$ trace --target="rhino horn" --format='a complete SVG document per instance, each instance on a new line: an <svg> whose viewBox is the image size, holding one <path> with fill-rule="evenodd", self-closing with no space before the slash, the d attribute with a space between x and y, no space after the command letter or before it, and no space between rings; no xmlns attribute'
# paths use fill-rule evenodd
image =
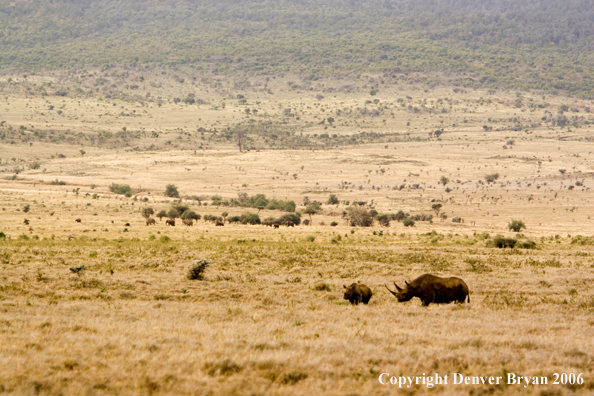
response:
<svg viewBox="0 0 594 396"><path fill-rule="evenodd" d="M399 292L400 292L404 289L401 288L394 282L394 285Z"/></svg>
<svg viewBox="0 0 594 396"><path fill-rule="evenodd" d="M410 287L409 283L406 281L405 282L406 286L409 287Z"/></svg>
<svg viewBox="0 0 594 396"><path fill-rule="evenodd" d="M384 285L389 292L395 296L397 295L397 293L389 289L387 285L386 284Z"/></svg>

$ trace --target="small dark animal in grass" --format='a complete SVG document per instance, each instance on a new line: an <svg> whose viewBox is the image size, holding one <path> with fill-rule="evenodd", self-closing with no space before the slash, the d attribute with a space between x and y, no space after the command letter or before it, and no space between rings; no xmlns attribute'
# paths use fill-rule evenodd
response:
<svg viewBox="0 0 594 396"><path fill-rule="evenodd" d="M291 221L288 221L284 224L288 227L294 227L295 225L295 223Z"/></svg>
<svg viewBox="0 0 594 396"><path fill-rule="evenodd" d="M215 226L224 226L224 222L219 220L216 220L215 222Z"/></svg>
<svg viewBox="0 0 594 396"><path fill-rule="evenodd" d="M151 225L155 225L156 224L156 220L152 218L150 218L146 220L146 224L147 226Z"/></svg>
<svg viewBox="0 0 594 396"><path fill-rule="evenodd" d="M77 218L76 220L75 218L75 222L80 223L83 221L79 218Z"/></svg>
<svg viewBox="0 0 594 396"><path fill-rule="evenodd" d="M193 226L193 220L191 219L182 219L183 224L187 226Z"/></svg>
<svg viewBox="0 0 594 396"><path fill-rule="evenodd" d="M175 226L175 220L173 219L168 219L170 220L166 220L166 226Z"/></svg>
<svg viewBox="0 0 594 396"><path fill-rule="evenodd" d="M277 229L281 226L278 224L273 224L274 228Z"/></svg>
<svg viewBox="0 0 594 396"><path fill-rule="evenodd" d="M465 282L461 279L456 277L442 278L429 274L425 274L412 281L411 283L405 282L405 288L401 288L394 282L397 292L392 291L386 286L387 289L396 297L399 302L405 302L410 300L414 297L420 298L424 307L431 303L442 304L446 304L452 302L464 303L467 299L470 304L469 289Z"/></svg>
<svg viewBox="0 0 594 396"><path fill-rule="evenodd" d="M344 297L345 300L349 300L351 304L357 305L361 302L367 305L372 296L372 291L366 285L362 284L353 283L349 286L344 286L345 290Z"/></svg>
<svg viewBox="0 0 594 396"><path fill-rule="evenodd" d="M130 226L130 223L125 223L125 226L128 227Z"/></svg>

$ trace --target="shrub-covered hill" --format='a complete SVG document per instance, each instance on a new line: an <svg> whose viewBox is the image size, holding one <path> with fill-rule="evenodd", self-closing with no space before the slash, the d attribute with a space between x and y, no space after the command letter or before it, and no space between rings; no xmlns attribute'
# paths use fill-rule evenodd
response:
<svg viewBox="0 0 594 396"><path fill-rule="evenodd" d="M452 85L538 89L594 98L593 58L594 10L589 0L277 0L209 1L155 0L20 0L0 0L0 73L106 65L188 65L204 73L266 75L291 72L313 79L324 77L342 77L365 71L380 72L389 77L400 73L419 72L432 76L443 75Z"/></svg>

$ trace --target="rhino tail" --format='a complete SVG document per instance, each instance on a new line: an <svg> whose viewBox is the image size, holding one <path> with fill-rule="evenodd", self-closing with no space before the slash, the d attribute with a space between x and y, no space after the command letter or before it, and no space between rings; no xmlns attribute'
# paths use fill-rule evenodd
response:
<svg viewBox="0 0 594 396"><path fill-rule="evenodd" d="M470 303L470 296L468 293L467 297L467 301L469 305Z"/></svg>

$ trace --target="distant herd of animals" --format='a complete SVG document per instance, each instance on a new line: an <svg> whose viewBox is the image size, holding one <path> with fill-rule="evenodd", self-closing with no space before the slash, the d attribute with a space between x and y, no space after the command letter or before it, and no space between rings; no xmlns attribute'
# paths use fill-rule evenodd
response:
<svg viewBox="0 0 594 396"><path fill-rule="evenodd" d="M428 274L424 274L409 283L405 281L405 288L400 288L394 281L395 291L390 290L386 284L385 286L389 292L394 295L399 302L406 302L417 296L421 301L423 306L427 306L432 303L437 304L448 304L452 302L459 303L470 303L469 288L463 280L457 277L452 277L444 278ZM344 285L344 299L349 301L352 305L358 305L359 303L368 304L373 294L370 288L363 284L353 283L349 286ZM156 224L155 219L149 217L146 221L146 226ZM192 219L182 219L183 224L189 226L193 225ZM165 221L167 226L175 226L175 219L169 219ZM215 226L224 226L224 222L216 219ZM290 221L285 224L288 227L296 225ZM279 224L264 224L270 226L279 227ZM74 220L80 224L82 219L78 218ZM131 226L127 222L125 226Z"/></svg>
<svg viewBox="0 0 594 396"><path fill-rule="evenodd" d="M295 223L292 221L285 221L281 222L264 220L261 225L277 228L281 225L285 225L287 227L295 227ZM182 219L182 223L187 226L194 226L194 219ZM176 226L175 219L168 219L164 222L166 226ZM158 224L154 218L149 218L146 221L146 226ZM223 220L216 219L214 222L215 226L224 226L225 224ZM78 218L74 221L81 224L82 219ZM130 223L126 223L125 225L130 227ZM307 225L307 219L303 223Z"/></svg>
<svg viewBox="0 0 594 396"><path fill-rule="evenodd" d="M396 291L391 290L385 285L389 292L394 295L399 302L406 302L417 296L421 300L423 306L427 306L432 303L436 304L461 303L470 302L469 289L465 282L461 279L456 277L443 278L429 274L424 274L409 283L405 281L405 288L400 288L395 282ZM355 306L362 302L367 305L372 296L372 292L370 288L363 284L354 283L349 286L343 286L345 290L343 298Z"/></svg>

